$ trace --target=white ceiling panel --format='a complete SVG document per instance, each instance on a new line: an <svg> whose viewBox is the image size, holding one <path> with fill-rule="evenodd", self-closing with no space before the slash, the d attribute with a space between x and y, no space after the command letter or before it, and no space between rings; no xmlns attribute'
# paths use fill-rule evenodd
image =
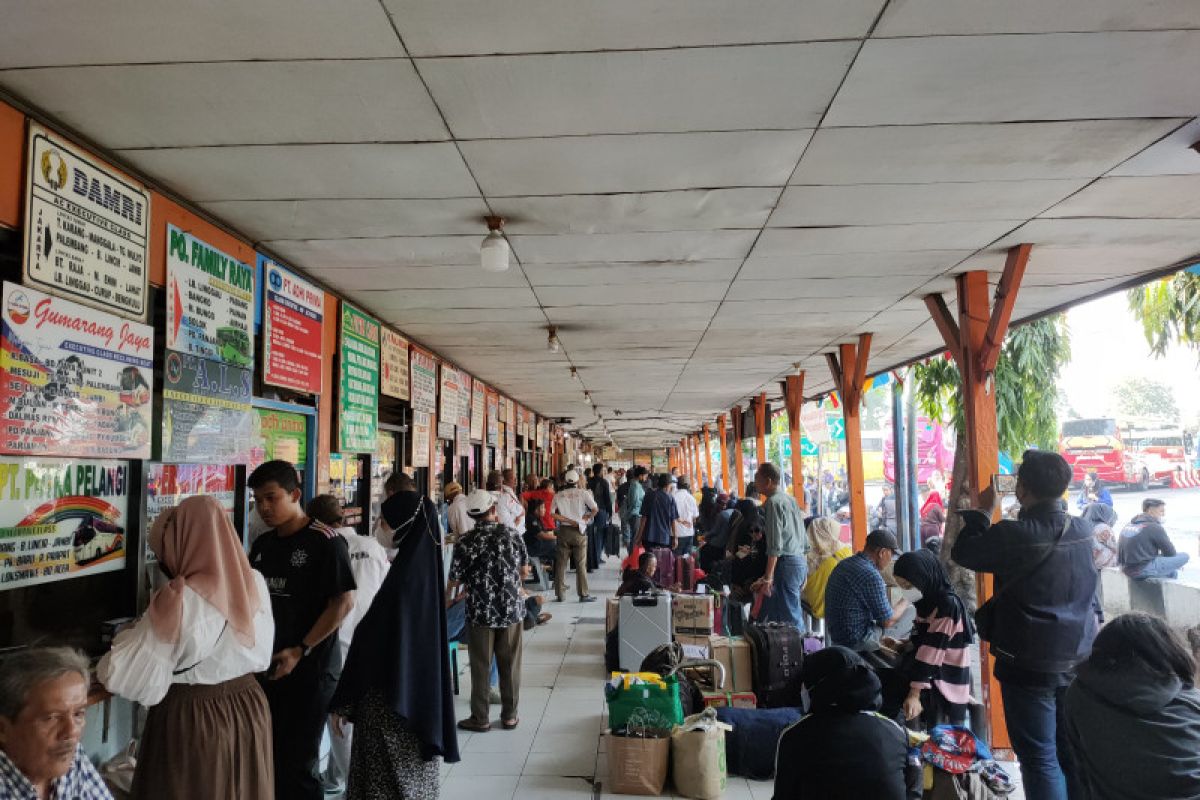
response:
<svg viewBox="0 0 1200 800"><path fill-rule="evenodd" d="M570 263L663 261L668 262L702 261L744 258L757 235L756 231L711 231L539 236L510 236L512 246L523 262L558 264Z"/></svg>
<svg viewBox="0 0 1200 800"><path fill-rule="evenodd" d="M878 13L883 0L758 0L750 14L742 4L728 0L586 0L567 4L553 0L521 0L506 3L501 14L486 0L440 0L436 4L414 0L384 0L414 56L510 53L531 53L681 47L857 38L866 34Z"/></svg>
<svg viewBox="0 0 1200 800"><path fill-rule="evenodd" d="M538 287L537 294L542 303L550 308L580 304L596 306L631 304L653 305L662 302L662 295L658 292L631 291L630 284L615 283L588 287ZM689 302L720 301L725 294L728 285L712 282L697 282L675 282L669 287L662 287L673 302Z"/></svg>
<svg viewBox="0 0 1200 800"><path fill-rule="evenodd" d="M120 151L124 158L195 202L233 200L274 200L320 198L437 198L478 196L478 190L452 143L424 143L416 144L351 144L248 146Z"/></svg>
<svg viewBox="0 0 1200 800"><path fill-rule="evenodd" d="M1137 218L1200 218L1200 172L1199 174L1145 177L1114 177L1102 179L1047 211L1044 217L1114 217Z"/></svg>
<svg viewBox="0 0 1200 800"><path fill-rule="evenodd" d="M431 237L294 240L277 240L269 242L270 248L283 258L306 268L342 269L379 268L392 268L400 266L461 266L478 262L480 237L463 236Z"/></svg>
<svg viewBox="0 0 1200 800"><path fill-rule="evenodd" d="M1200 173L1200 154L1191 146L1200 140L1200 119L1195 119L1179 127L1171 133L1117 167L1110 174L1116 176L1143 176Z"/></svg>
<svg viewBox="0 0 1200 800"><path fill-rule="evenodd" d="M1033 220L996 243L994 249L1005 249L1021 242L1031 242L1038 246L1077 247L1084 248L1107 247L1148 248L1164 253L1173 252L1181 259L1200 251L1200 220L1188 219L1043 219ZM1163 263L1164 267L1176 259Z"/></svg>
<svg viewBox="0 0 1200 800"><path fill-rule="evenodd" d="M1200 31L1186 31L951 37L932 39L868 40L827 116L825 125L844 126L1141 117L1176 117L1194 114L1200 103L1200 83L1193 78L1200 70Z"/></svg>
<svg viewBox="0 0 1200 800"><path fill-rule="evenodd" d="M1027 267L1026 283L1055 278L1062 280L1078 282L1093 277L1129 276L1156 270L1186 257L1187 253L1177 243L1162 245L1116 245L1082 246L1077 244L1065 246L1038 245L1033 248ZM962 263L961 271L984 269L999 275L1003 267L1006 252L997 248L984 251Z"/></svg>
<svg viewBox="0 0 1200 800"><path fill-rule="evenodd" d="M593 134L815 128L859 47L854 41L783 45L643 51L434 59L423 60L419 66L455 137L462 139L512 138Z"/></svg>
<svg viewBox="0 0 1200 800"><path fill-rule="evenodd" d="M477 264L468 265L369 267L345 268L316 268L309 271L316 277L345 290L401 289L430 289L449 288L458 289L481 288L521 288L527 285L519 270L512 269L502 273L484 273Z"/></svg>
<svg viewBox="0 0 1200 800"><path fill-rule="evenodd" d="M449 134L408 59L170 64L0 71L0 85L23 96L39 98L39 105L66 123L91 135L97 142L114 149L252 144L445 140ZM274 97L267 111L264 107L263 97Z"/></svg>
<svg viewBox="0 0 1200 800"><path fill-rule="evenodd" d="M837 254L776 256L767 257L754 254L747 260L738 277L745 280L821 278L853 278L898 275L934 275L944 272L972 254L972 250L932 251L918 251L874 253L856 252Z"/></svg>
<svg viewBox="0 0 1200 800"><path fill-rule="evenodd" d="M435 289L384 289L355 291L354 296L382 312L393 312L411 309L476 309L484 313L487 309L520 307L533 305L537 302L528 288Z"/></svg>
<svg viewBox="0 0 1200 800"><path fill-rule="evenodd" d="M402 328L409 323L453 323L474 324L482 321L501 322L519 322L526 321L544 324L545 317L542 311L534 303L524 307L502 308L489 309L484 316L477 309L464 307L447 309L405 309L398 313L383 314L383 319ZM481 372L480 376L486 383L487 378ZM545 349L545 341L543 337L541 347Z"/></svg>
<svg viewBox="0 0 1200 800"><path fill-rule="evenodd" d="M487 230L483 220L488 210L480 198L455 198L423 200L297 200L263 201L231 201L204 203L203 207L218 217L238 220L240 229L256 240L365 238L395 236L424 236L448 234L477 235L481 242Z"/></svg>
<svg viewBox="0 0 1200 800"><path fill-rule="evenodd" d="M765 300L782 299L811 300L873 294L890 294L897 297L908 293L927 281L925 277L903 276L832 279L772 280L736 280L729 291L729 300Z"/></svg>
<svg viewBox="0 0 1200 800"><path fill-rule="evenodd" d="M1087 0L1083 2L1046 2L1042 0L1009 0L999 3L988 0L905 0L889 4L875 31L877 37L987 34L994 33L1029 33L1184 29L1200 27L1200 7L1192 0L1145 0L1135 3L1124 0Z"/></svg>
<svg viewBox="0 0 1200 800"><path fill-rule="evenodd" d="M822 129L816 134L791 183L798 184L925 183L967 181L1061 179L1098 177L1176 128L1184 120L1085 120L1064 122L944 125Z"/></svg>
<svg viewBox="0 0 1200 800"><path fill-rule="evenodd" d="M652 311L639 304L619 306L597 306L575 305L546 309L547 314L552 322L559 325L575 323L592 323L604 326L610 331L623 327L630 321L641 320L660 325L664 322L669 322L676 328L675 323L686 322L702 327L700 320L706 321L712 317L718 306L717 302L673 303L667 295ZM651 327L647 330L656 330L659 328Z"/></svg>
<svg viewBox="0 0 1200 800"><path fill-rule="evenodd" d="M517 234L640 232L721 229L760 229L765 222L779 196L778 188L736 188L627 194L609 194L502 198L493 202L492 206L496 214L505 218L507 232Z"/></svg>
<svg viewBox="0 0 1200 800"><path fill-rule="evenodd" d="M1021 224L1019 220L932 223L846 227L767 229L753 250L756 257L798 256L827 254L938 250L973 250L984 246Z"/></svg>
<svg viewBox="0 0 1200 800"><path fill-rule="evenodd" d="M788 186L769 222L772 227L898 224L1025 219L1034 216L1085 185L1086 180L992 181L971 183L889 184L838 186Z"/></svg>
<svg viewBox="0 0 1200 800"><path fill-rule="evenodd" d="M724 260L685 262L676 264L667 262L568 264L524 264L523 269L530 282L536 287L551 286L563 286L582 287L617 283L633 285L643 282L666 285L682 281L712 281L726 284L733 278L742 262L739 258Z"/></svg>
<svg viewBox="0 0 1200 800"><path fill-rule="evenodd" d="M334 4L321 0L177 0L167 3L147 3L140 0L106 0L103 4L84 0L49 0L6 7L0 33L0 67L137 63L293 59L384 58L406 55L377 0L347 0Z"/></svg>
<svg viewBox="0 0 1200 800"><path fill-rule="evenodd" d="M463 154L488 197L641 192L716 187L784 186L810 137L812 131L745 131L733 132L572 137L502 141L474 141L461 143Z"/></svg>

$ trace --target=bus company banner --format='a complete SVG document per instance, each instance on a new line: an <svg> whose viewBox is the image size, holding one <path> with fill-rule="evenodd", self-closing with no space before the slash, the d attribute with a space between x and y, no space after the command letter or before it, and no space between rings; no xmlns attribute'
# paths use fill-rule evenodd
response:
<svg viewBox="0 0 1200 800"><path fill-rule="evenodd" d="M339 452L375 452L378 440L378 415L380 323L349 304L342 302L342 310L338 441Z"/></svg>
<svg viewBox="0 0 1200 800"><path fill-rule="evenodd" d="M248 370L173 351L166 351L164 372L161 461L230 464L248 464L254 440L253 413L250 403L252 388L252 372Z"/></svg>
<svg viewBox="0 0 1200 800"><path fill-rule="evenodd" d="M253 367L253 327L254 269L172 225L167 224L167 257L166 294L167 316L166 349L205 358L235 367L249 369Z"/></svg>
<svg viewBox="0 0 1200 800"><path fill-rule="evenodd" d="M322 333L325 293L259 253L258 260L265 282L265 308L263 316L263 383L312 394L321 394Z"/></svg>
<svg viewBox="0 0 1200 800"><path fill-rule="evenodd" d="M486 427L487 445L493 447L497 447L500 445L499 438L499 395L494 391L488 388L486 398L486 407L487 423Z"/></svg>
<svg viewBox="0 0 1200 800"><path fill-rule="evenodd" d="M438 415L438 438L452 441L455 437L455 425L460 416L459 405L461 401L462 373L457 369L446 363L442 363L440 369L441 374L439 399L440 403Z"/></svg>
<svg viewBox="0 0 1200 800"><path fill-rule="evenodd" d="M381 330L381 381L380 390L381 394L407 401L410 397L409 364L409 344L407 340L394 331L386 327Z"/></svg>
<svg viewBox="0 0 1200 800"><path fill-rule="evenodd" d="M150 530L156 517L166 509L178 506L183 500L195 495L213 495L233 523L237 490L237 467L233 465L205 464L151 464L147 466L146 491L146 531ZM147 557L153 560L155 555L149 550L147 537Z"/></svg>
<svg viewBox="0 0 1200 800"><path fill-rule="evenodd" d="M437 397L438 379L437 360L430 354L410 345L410 380L411 406L413 410L418 410L431 415L437 411Z"/></svg>
<svg viewBox="0 0 1200 800"><path fill-rule="evenodd" d="M145 187L105 165L35 123L29 124L28 165L25 200L24 282L86 305L141 321L147 320L148 275L147 250L151 198Z"/></svg>
<svg viewBox="0 0 1200 800"><path fill-rule="evenodd" d="M412 468L430 467L431 429L432 422L430 414L415 409L412 413Z"/></svg>
<svg viewBox="0 0 1200 800"><path fill-rule="evenodd" d="M465 370L459 370L459 390L458 415L455 423L457 427L469 430L471 422L471 410L473 398L472 391L473 379Z"/></svg>
<svg viewBox="0 0 1200 800"><path fill-rule="evenodd" d="M132 523L129 514L129 465L122 461L83 459L52 459L0 456L0 590L4 590L124 569L126 558L126 531Z"/></svg>
<svg viewBox="0 0 1200 800"><path fill-rule="evenodd" d="M471 422L470 427L470 439L474 441L483 442L486 428L486 386L476 379L472 383Z"/></svg>
<svg viewBox="0 0 1200 800"><path fill-rule="evenodd" d="M302 414L257 408L256 413L257 421L255 442L248 468L252 469L269 460L283 460L302 468L307 458L307 443L308 417Z"/></svg>
<svg viewBox="0 0 1200 800"><path fill-rule="evenodd" d="M0 320L0 451L25 455L77 456L87 454L112 458L148 459L152 450L151 387L153 383L153 328L20 285L4 282Z"/></svg>

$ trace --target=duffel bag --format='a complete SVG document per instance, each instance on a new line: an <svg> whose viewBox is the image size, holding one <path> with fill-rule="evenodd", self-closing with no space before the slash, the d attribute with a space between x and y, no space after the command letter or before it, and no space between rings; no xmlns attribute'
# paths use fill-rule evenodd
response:
<svg viewBox="0 0 1200 800"><path fill-rule="evenodd" d="M768 780L774 777L776 754L780 737L785 729L801 719L803 713L797 708L750 708L722 707L716 709L717 719L733 727L726 734L726 753L728 772L755 780Z"/></svg>

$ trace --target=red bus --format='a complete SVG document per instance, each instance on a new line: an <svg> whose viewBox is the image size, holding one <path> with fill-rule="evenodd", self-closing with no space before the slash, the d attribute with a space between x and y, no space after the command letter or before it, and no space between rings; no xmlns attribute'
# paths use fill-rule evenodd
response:
<svg viewBox="0 0 1200 800"><path fill-rule="evenodd" d="M1188 468L1184 431L1180 427L1158 422L1135 422L1106 417L1065 421L1062 426L1059 451L1073 468L1073 483L1080 483L1088 472L1095 472L1100 479L1109 484L1148 489L1152 483L1171 484L1172 473Z"/></svg>

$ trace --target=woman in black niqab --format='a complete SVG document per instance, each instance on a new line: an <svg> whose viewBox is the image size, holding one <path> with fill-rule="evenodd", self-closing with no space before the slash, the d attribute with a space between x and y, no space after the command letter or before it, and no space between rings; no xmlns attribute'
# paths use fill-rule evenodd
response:
<svg viewBox="0 0 1200 800"><path fill-rule="evenodd" d="M432 527L417 520L396 536L397 553L389 571L364 618L358 623L330 709L355 724L347 798L351 800L380 797L407 798L436 797L439 780L438 756L448 762L460 761L450 675L447 628L443 609L445 588L441 544Z"/></svg>

